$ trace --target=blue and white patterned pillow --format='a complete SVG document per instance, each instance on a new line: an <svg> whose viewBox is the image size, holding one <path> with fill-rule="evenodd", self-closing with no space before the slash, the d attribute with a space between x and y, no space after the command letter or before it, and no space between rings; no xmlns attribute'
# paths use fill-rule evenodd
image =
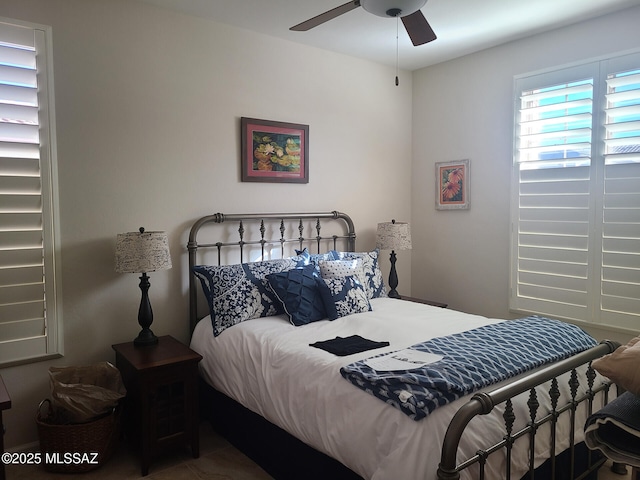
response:
<svg viewBox="0 0 640 480"><path fill-rule="evenodd" d="M370 252L338 252L334 250L330 251L336 260L357 259L361 259L363 269L365 274L366 280L363 282L369 299L383 297L387 297L384 281L378 262L379 250L376 249Z"/></svg>
<svg viewBox="0 0 640 480"><path fill-rule="evenodd" d="M294 326L301 326L309 323L327 318L326 310L316 280L320 276L316 265L309 264L302 267L289 270L285 272L275 273L266 276L270 287L282 304L285 312Z"/></svg>
<svg viewBox="0 0 640 480"><path fill-rule="evenodd" d="M296 254L305 260L305 264L310 263L318 266L321 261L332 260L336 259L332 252L313 254L309 253L306 247L302 250L295 249Z"/></svg>
<svg viewBox="0 0 640 480"><path fill-rule="evenodd" d="M347 277L323 278L318 278L317 283L320 290L328 318L331 320L351 314L365 312L371 310L371 306L365 289L355 276L345 276Z"/></svg>
<svg viewBox="0 0 640 480"><path fill-rule="evenodd" d="M209 305L214 336L218 336L225 329L243 321L255 318L284 313L282 305L268 286L266 275L286 271L302 265L302 260L298 257L287 259L271 260L231 265L209 266L193 266L193 273L200 279L203 290Z"/></svg>
<svg viewBox="0 0 640 480"><path fill-rule="evenodd" d="M359 282L366 286L367 279L362 264L362 260L358 258L353 259L337 260L324 260L319 262L319 267L322 278L336 278L350 276L355 276Z"/></svg>

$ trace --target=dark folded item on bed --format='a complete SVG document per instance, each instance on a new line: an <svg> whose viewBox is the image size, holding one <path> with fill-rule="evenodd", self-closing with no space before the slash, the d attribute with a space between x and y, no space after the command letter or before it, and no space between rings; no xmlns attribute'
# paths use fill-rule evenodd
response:
<svg viewBox="0 0 640 480"><path fill-rule="evenodd" d="M401 410L414 420L420 420L439 407L477 390L540 366L566 358L597 345L595 340L578 327L567 323L536 316L515 320L505 321L444 337L439 337L411 346L415 350L441 355L442 360L415 369L389 372L377 371L367 365L367 360L358 361L342 368L340 373L351 383Z"/></svg>
<svg viewBox="0 0 640 480"><path fill-rule="evenodd" d="M611 460L629 465L640 466L640 398L630 392L626 392L587 418L585 426L585 442L590 449L599 449Z"/></svg>
<svg viewBox="0 0 640 480"><path fill-rule="evenodd" d="M319 341L309 345L318 348L339 356L345 356L382 347L389 346L389 342L378 342L367 339L357 335L353 335L348 337L337 337L334 339L323 341Z"/></svg>

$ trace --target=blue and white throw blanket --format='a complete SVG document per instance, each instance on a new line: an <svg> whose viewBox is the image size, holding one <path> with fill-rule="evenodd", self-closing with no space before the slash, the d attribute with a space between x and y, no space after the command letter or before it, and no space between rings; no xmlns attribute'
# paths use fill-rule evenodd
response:
<svg viewBox="0 0 640 480"><path fill-rule="evenodd" d="M506 321L443 337L439 337L409 347L416 350L441 355L442 360L412 370L390 371L377 371L370 367L362 360L340 368L343 377L358 387L401 410L414 420L420 420L439 407L477 390L535 368L568 357L597 345L596 341L577 326L537 316L531 316L523 319Z"/></svg>

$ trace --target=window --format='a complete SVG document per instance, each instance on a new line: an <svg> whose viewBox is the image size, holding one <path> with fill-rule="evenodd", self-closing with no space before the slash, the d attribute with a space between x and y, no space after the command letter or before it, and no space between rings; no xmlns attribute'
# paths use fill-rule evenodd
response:
<svg viewBox="0 0 640 480"><path fill-rule="evenodd" d="M603 326L636 330L640 320L640 53L516 79L516 123L512 194L512 238L510 307L514 310L540 314Z"/></svg>
<svg viewBox="0 0 640 480"><path fill-rule="evenodd" d="M46 27L0 19L0 365L32 361L62 354L62 344L59 309L60 287L57 269L57 184L56 177L53 96L51 65L51 29Z"/></svg>

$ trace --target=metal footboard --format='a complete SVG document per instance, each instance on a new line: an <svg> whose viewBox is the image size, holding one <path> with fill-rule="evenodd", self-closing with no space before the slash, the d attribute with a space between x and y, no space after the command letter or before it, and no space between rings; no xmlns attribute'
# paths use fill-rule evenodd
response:
<svg viewBox="0 0 640 480"><path fill-rule="evenodd" d="M575 472L575 435L576 427L581 429L583 425L576 425L576 410L581 403L587 402L588 415L592 414L594 400L598 394L602 394L606 405L611 384L607 381L594 386L596 374L591 365L591 361L614 351L620 344L607 340L588 350L542 369L493 391L477 393L464 405L456 413L448 427L443 444L441 458L437 473L439 480L459 480L461 471L478 463L480 472L479 480L485 479L485 467L488 457L495 452L504 451L506 458L506 470L503 478L511 478L511 454L514 443L518 438L527 436L529 440L529 478L534 479L534 466L536 433L543 424L551 423L551 480L556 479L556 424L561 413L569 412L571 425L569 453L570 459L571 479L578 480L585 477L592 471L600 467L604 460L588 462L591 468L585 472ZM458 463L457 458L460 441L469 422L478 415L486 415L501 403L505 403L504 422L505 434L500 442L477 451L475 455ZM529 390L529 418L525 427L513 432L515 417L512 406L512 398ZM551 402L548 411L539 412L540 408L535 387L551 381L549 392ZM571 396L560 404L560 392L558 386L558 377L570 371L569 387ZM584 394L578 395L579 382L576 368L587 364L587 389Z"/></svg>

